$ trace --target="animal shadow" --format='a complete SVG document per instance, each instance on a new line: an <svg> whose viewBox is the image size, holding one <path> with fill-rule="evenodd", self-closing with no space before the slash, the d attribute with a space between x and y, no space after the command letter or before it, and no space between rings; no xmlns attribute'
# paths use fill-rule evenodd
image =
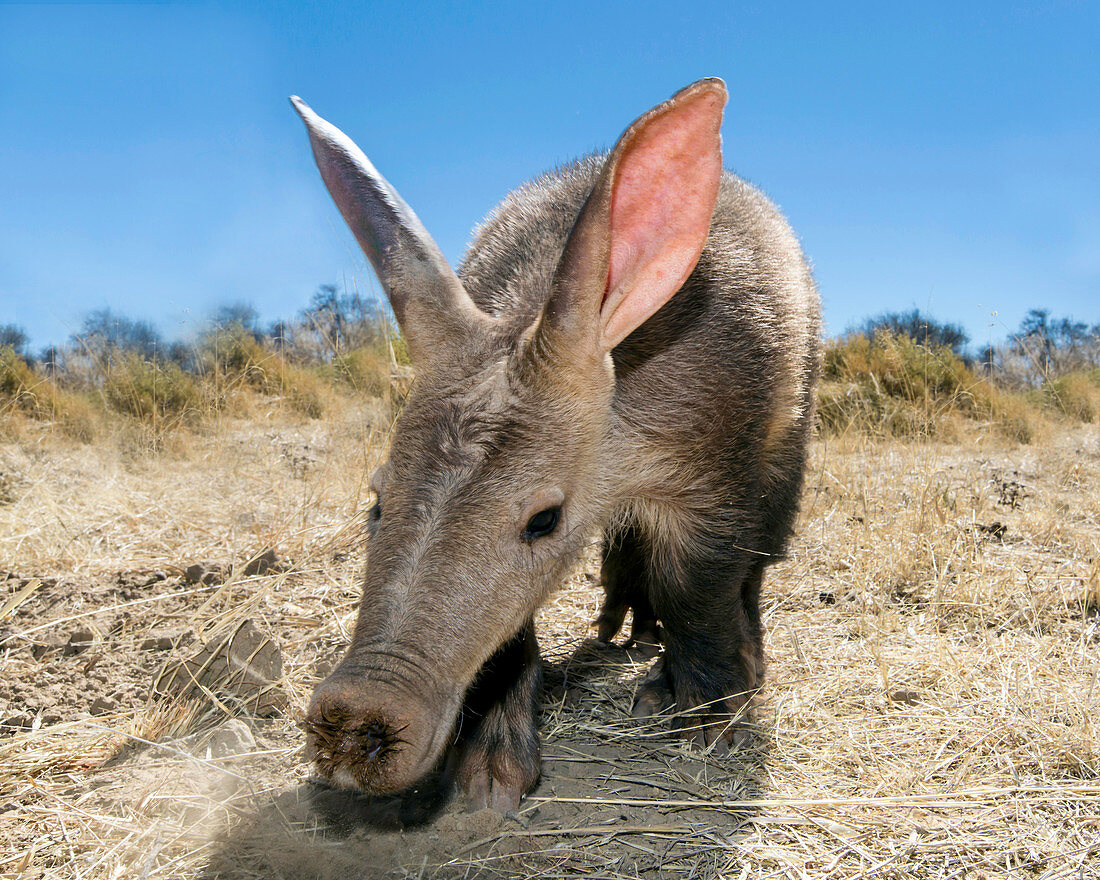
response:
<svg viewBox="0 0 1100 880"><path fill-rule="evenodd" d="M649 664L640 652L585 639L567 653L544 661L545 688L542 710L543 776L516 816L502 816L491 811L467 812L462 797L454 797L451 779L444 765L413 790L378 798L307 782L258 802L211 842L211 856L202 880L233 880L260 876L302 880L342 880L346 878L523 878L553 869L575 876L632 875L662 877L664 863L692 867L692 876L707 878L740 872L732 842L755 813L771 736L753 725L745 744L725 759L691 750L672 734L670 718L658 717L648 724L629 717L630 694ZM631 846L633 834L645 827L683 826L685 833L647 842L643 851ZM617 826L635 830L623 836L607 833ZM696 804L668 812L668 802ZM715 830L731 847L714 846ZM723 800L713 800L716 786L724 790ZM591 826L591 838L575 832ZM557 836L560 828L573 829L568 836Z"/></svg>

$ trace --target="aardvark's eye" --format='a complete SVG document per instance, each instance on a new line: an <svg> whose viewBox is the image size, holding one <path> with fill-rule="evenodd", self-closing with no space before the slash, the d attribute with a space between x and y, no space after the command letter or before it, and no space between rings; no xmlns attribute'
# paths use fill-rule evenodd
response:
<svg viewBox="0 0 1100 880"><path fill-rule="evenodd" d="M373 538L378 530L382 514L382 506L379 498L368 510L366 528L368 537Z"/></svg>
<svg viewBox="0 0 1100 880"><path fill-rule="evenodd" d="M561 510L560 506L555 506L541 511L530 518L523 532L523 538L528 541L543 537L553 532L559 523Z"/></svg>

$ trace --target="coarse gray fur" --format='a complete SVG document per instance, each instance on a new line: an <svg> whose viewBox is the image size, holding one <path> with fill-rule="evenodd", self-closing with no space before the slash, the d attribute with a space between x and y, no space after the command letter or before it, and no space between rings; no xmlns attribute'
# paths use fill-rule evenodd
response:
<svg viewBox="0 0 1100 880"><path fill-rule="evenodd" d="M615 636L632 608L634 644L661 655L639 688L634 713L648 716L675 702L682 734L704 745L730 743L764 671L759 595L764 570L784 552L798 508L813 413L820 333L818 295L799 244L780 212L758 190L720 167L719 127L726 89L718 80L701 80L636 120L609 154L591 155L517 188L480 226L455 277L413 214L347 137L299 103L323 177L383 281L413 352L417 378L395 429L388 462L378 472L362 606L351 646L342 664L317 688L305 725L320 774L334 783L380 792L402 789L445 765L477 806L512 809L538 779L537 710L541 669L532 616L595 536L603 534L602 580L607 595L596 626L603 642ZM682 269L656 298L662 276L644 272L670 253ZM656 192L676 210L653 214L644 195ZM551 512L555 525L536 535L530 525ZM684 235L694 242L690 264L682 260ZM618 308L658 302L644 314ZM651 217L671 224L667 238Z"/></svg>
<svg viewBox="0 0 1100 880"><path fill-rule="evenodd" d="M756 188L727 170L723 176L707 242L687 283L667 304L614 350L616 434L622 445L608 458L619 464L609 482L621 488L617 520L629 521L630 513L655 500L677 498L688 508L712 496L713 459L736 463L740 504L730 510L739 546L774 558L782 553L792 520L787 507L770 515L769 505L752 505L754 491L769 492L803 472L806 439L812 426L819 353L820 319L816 287L796 236L776 206ZM512 192L479 226L457 273L480 310L506 319L509 326L526 329L544 307L566 239L608 156L599 152L542 175ZM654 470L674 472L674 481L663 485L648 480ZM731 486L723 486L716 493L727 500ZM662 465L653 465L653 451L660 450ZM645 474L644 486L634 487L638 473Z"/></svg>

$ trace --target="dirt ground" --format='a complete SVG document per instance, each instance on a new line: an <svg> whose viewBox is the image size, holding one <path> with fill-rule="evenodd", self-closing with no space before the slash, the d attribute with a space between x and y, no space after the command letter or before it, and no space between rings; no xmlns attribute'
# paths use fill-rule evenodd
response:
<svg viewBox="0 0 1100 880"><path fill-rule="evenodd" d="M349 413L321 422L294 422L272 412L178 439L154 456L123 440L90 448L27 432L0 445L0 878L689 877L1100 878L1100 429L1053 429L1031 446L1006 445L971 429L955 443L875 443L858 438L816 442L797 540L765 581L768 671L747 747L725 758L692 752L668 735L668 719L631 720L631 696L649 663L631 650L595 646L589 626L601 598L594 565L583 565L540 615L548 684L542 705L543 779L514 816L465 811L429 781L415 798L367 800L312 785L299 724L313 686L337 661L355 618L368 478L383 445L376 413ZM194 688L165 695L165 673L191 657ZM242 630L260 634L243 661L217 660Z"/></svg>

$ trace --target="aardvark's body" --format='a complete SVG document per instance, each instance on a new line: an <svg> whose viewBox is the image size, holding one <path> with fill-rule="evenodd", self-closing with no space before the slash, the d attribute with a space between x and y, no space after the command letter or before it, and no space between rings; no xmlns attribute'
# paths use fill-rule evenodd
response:
<svg viewBox="0 0 1100 880"><path fill-rule="evenodd" d="M797 509L813 407L819 334L817 295L800 247L783 218L763 195L721 168L719 128L726 92L719 80L702 80L634 122L610 154L590 157L516 190L480 228L457 277L409 208L348 139L298 102L326 183L383 282L409 345L418 377L395 430L389 460L374 478L377 494L360 617L346 659L316 690L307 720L310 746L322 775L338 784L383 792L414 784L449 751L460 782L477 803L511 808L537 779L539 658L531 616L599 529L606 530L603 575L607 596L598 622L601 639L614 637L628 608L634 609L633 639L664 652L638 692L635 714L652 714L675 702L683 733L702 743L734 740L734 723L763 674L759 596L762 572L783 550Z"/></svg>

